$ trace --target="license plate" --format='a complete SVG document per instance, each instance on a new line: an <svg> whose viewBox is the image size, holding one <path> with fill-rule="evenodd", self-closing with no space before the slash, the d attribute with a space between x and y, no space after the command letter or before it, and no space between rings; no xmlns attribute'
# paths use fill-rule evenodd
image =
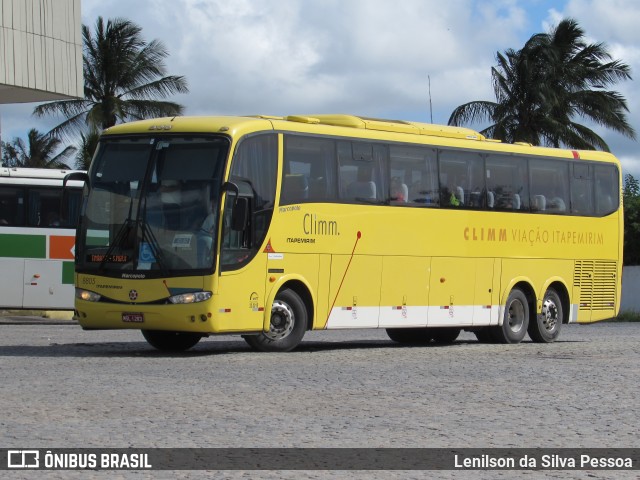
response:
<svg viewBox="0 0 640 480"><path fill-rule="evenodd" d="M123 313L122 316L122 321L128 323L143 323L144 321L144 317L143 313Z"/></svg>

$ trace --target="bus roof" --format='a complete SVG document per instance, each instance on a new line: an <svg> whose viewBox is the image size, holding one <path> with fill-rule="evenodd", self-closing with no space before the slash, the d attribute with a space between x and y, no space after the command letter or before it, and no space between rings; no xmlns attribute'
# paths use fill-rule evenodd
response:
<svg viewBox="0 0 640 480"><path fill-rule="evenodd" d="M140 133L141 130L156 131L201 132L226 132L239 127L244 124L253 124L254 128L259 128L262 122L263 128L272 129L274 121L313 125L321 125L371 130L385 132L435 136L471 140L486 140L484 136L473 130L461 127L455 127L398 120L388 120L342 114L322 114L318 115L293 115L284 117L280 116L257 115L236 117L229 116L209 117L171 117L133 122L122 124L112 127L103 133L108 134Z"/></svg>
<svg viewBox="0 0 640 480"><path fill-rule="evenodd" d="M389 132L414 134L417 135L425 135L472 140L485 140L484 136L473 130L461 127L455 127L398 120L390 120L356 116L350 115L342 115L322 114L324 115L302 116L297 115L285 117L284 120L294 122L313 124L319 124Z"/></svg>
<svg viewBox="0 0 640 480"><path fill-rule="evenodd" d="M416 141L416 143L426 143L431 136L434 144L473 148L508 153L517 153L616 162L611 154L607 152L588 150L559 149L546 147L536 147L526 143L507 144L497 140L487 138L475 130L467 128L408 121L382 119L343 114L316 114L310 115L272 116L266 115L234 116L179 116L137 121L114 126L104 131L102 135L135 134L158 132L187 133L222 133L235 137L262 130L288 131L318 133L329 135L360 136L359 130L365 138L372 139L378 134L388 140L390 135L397 141ZM403 135L413 136L415 140L410 140ZM462 145L459 141L476 143ZM323 125L327 130L318 128Z"/></svg>
<svg viewBox="0 0 640 480"><path fill-rule="evenodd" d="M22 178L29 179L47 179L62 180L68 174L74 172L79 172L79 170L73 170L37 168L26 168L8 167L0 166L0 177Z"/></svg>

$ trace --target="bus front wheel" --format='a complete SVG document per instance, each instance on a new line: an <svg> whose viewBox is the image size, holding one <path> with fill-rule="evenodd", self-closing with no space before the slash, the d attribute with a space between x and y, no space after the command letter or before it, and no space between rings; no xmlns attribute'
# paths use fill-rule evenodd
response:
<svg viewBox="0 0 640 480"><path fill-rule="evenodd" d="M175 352L184 351L196 345L202 337L202 335L193 333L185 332L164 331L152 330L142 330L142 333L147 342L156 349L163 351Z"/></svg>
<svg viewBox="0 0 640 480"><path fill-rule="evenodd" d="M541 314L536 316L536 321L530 322L528 329L529 336L534 342L541 343L549 343L554 341L558 338L562 324L563 318L563 313L562 302L557 292L553 289L549 289L545 294L542 304L542 309Z"/></svg>
<svg viewBox="0 0 640 480"><path fill-rule="evenodd" d="M504 312L503 324L492 328L492 337L497 343L513 344L521 343L527 333L529 322L529 306L526 295L521 290L516 288L511 291L507 299Z"/></svg>
<svg viewBox="0 0 640 480"><path fill-rule="evenodd" d="M301 341L306 331L308 322L308 316L306 307L303 301L297 293L290 289L285 289L277 294L272 306L271 313L271 319L269 331L254 335L243 336L248 345L257 350L267 352L285 352L294 349Z"/></svg>

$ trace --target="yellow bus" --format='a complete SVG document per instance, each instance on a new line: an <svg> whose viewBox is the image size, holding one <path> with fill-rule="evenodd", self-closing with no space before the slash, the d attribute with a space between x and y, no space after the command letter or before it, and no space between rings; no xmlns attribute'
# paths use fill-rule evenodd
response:
<svg viewBox="0 0 640 480"><path fill-rule="evenodd" d="M119 125L105 131L86 179L85 194L76 247L76 315L83 329L140 329L150 345L162 350L185 350L211 334L240 334L252 348L264 351L288 351L298 346L307 330L384 328L392 340L403 343L454 342L461 330L473 331L481 342L519 343L527 334L534 343L557 340L563 323L587 323L615 316L619 309L623 229L620 164L613 155L602 152L553 149L493 141L470 129L324 113L312 116L192 117L164 118Z"/></svg>

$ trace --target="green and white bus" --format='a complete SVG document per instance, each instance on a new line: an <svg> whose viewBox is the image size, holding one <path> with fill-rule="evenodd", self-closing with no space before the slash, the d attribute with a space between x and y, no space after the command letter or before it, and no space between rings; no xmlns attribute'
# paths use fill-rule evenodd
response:
<svg viewBox="0 0 640 480"><path fill-rule="evenodd" d="M72 310L74 302L74 271L75 231L81 206L83 182L73 181L68 184L67 195L63 196L63 179L72 170L64 170L29 168L12 168L0 166L0 268L3 273L0 277L0 309L27 309Z"/></svg>

